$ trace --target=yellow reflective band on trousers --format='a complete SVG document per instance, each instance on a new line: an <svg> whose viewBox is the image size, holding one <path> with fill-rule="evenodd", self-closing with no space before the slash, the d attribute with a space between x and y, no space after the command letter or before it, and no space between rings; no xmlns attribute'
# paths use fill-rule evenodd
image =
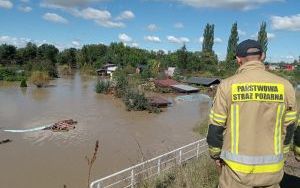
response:
<svg viewBox="0 0 300 188"><path fill-rule="evenodd" d="M281 149L282 143L281 144L282 128L282 120L285 108L284 104L281 103L278 105L276 117L276 122L274 134L274 151L276 155L282 153L282 147Z"/></svg>
<svg viewBox="0 0 300 188"><path fill-rule="evenodd" d="M235 104L232 104L231 107L231 152L237 154L238 154L239 142L239 105Z"/></svg>
<svg viewBox="0 0 300 188"><path fill-rule="evenodd" d="M281 162L273 164L259 165L248 165L242 164L227 160L225 160L226 164L233 170L237 172L245 173L247 174L254 173L252 174L263 173L273 173L278 172L283 168L284 164L284 160L281 161Z"/></svg>

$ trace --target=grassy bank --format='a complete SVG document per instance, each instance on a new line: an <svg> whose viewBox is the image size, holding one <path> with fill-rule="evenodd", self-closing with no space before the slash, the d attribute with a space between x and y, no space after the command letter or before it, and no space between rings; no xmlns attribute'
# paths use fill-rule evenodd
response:
<svg viewBox="0 0 300 188"><path fill-rule="evenodd" d="M145 181L141 183L138 187L147 188L181 188L185 187L190 188L213 188L217 187L218 183L218 175L216 169L213 167L215 166L212 160L206 155L203 155L200 159L191 161L185 165L176 167L170 171L163 174L158 177L152 181Z"/></svg>

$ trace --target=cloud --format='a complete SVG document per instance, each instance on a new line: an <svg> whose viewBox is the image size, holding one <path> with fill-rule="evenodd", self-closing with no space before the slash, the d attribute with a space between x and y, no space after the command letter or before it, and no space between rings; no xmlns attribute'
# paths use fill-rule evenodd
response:
<svg viewBox="0 0 300 188"><path fill-rule="evenodd" d="M267 36L269 40L273 39L277 36L273 33L267 33ZM258 39L258 33L251 35L250 37L256 40Z"/></svg>
<svg viewBox="0 0 300 188"><path fill-rule="evenodd" d="M80 42L81 41L75 40L71 42L71 45L75 48L81 48L82 46Z"/></svg>
<svg viewBox="0 0 300 188"><path fill-rule="evenodd" d="M297 15L287 16L273 16L271 17L272 27L277 30L283 30L296 31L300 31L300 14L295 14Z"/></svg>
<svg viewBox="0 0 300 188"><path fill-rule="evenodd" d="M148 30L152 32L157 31L158 30L158 26L155 24L149 24L147 27Z"/></svg>
<svg viewBox="0 0 300 188"><path fill-rule="evenodd" d="M167 36L167 40L172 43L183 44L184 43L188 43L190 40L188 38L184 37L179 37L171 36Z"/></svg>
<svg viewBox="0 0 300 188"><path fill-rule="evenodd" d="M242 10L248 10L256 8L264 4L275 2L281 2L285 0L173 0L171 1L176 1L186 5L191 6L197 8L201 8L205 7L212 8L226 8Z"/></svg>
<svg viewBox="0 0 300 188"><path fill-rule="evenodd" d="M22 48L26 46L28 42L30 42L34 43L38 46L40 46L45 43L54 45L55 46L61 51L68 48L81 48L82 46L82 45L78 40L74 40L70 43L60 43L50 42L46 40L33 40L29 38L21 37L16 37L4 35L5 36L0 36L0 44L8 44L13 45L19 48Z"/></svg>
<svg viewBox="0 0 300 188"><path fill-rule="evenodd" d="M214 38L214 43L222 43L223 41L221 38L217 37ZM205 37L201 36L198 41L200 41L198 42L202 44L204 40L204 38Z"/></svg>
<svg viewBox="0 0 300 188"><path fill-rule="evenodd" d="M68 20L57 14L53 13L46 13L43 15L43 19L44 19L51 22L57 23L61 23L65 24L68 23Z"/></svg>
<svg viewBox="0 0 300 188"><path fill-rule="evenodd" d="M9 36L3 35L5 36L0 36L0 44L8 44L13 45L17 47L25 47L28 42L31 42L31 39L27 38L20 38Z"/></svg>
<svg viewBox="0 0 300 188"><path fill-rule="evenodd" d="M24 3L28 3L30 1L28 0L19 0Z"/></svg>
<svg viewBox="0 0 300 188"><path fill-rule="evenodd" d="M242 36L245 36L247 33L245 31L241 30L238 29L238 34Z"/></svg>
<svg viewBox="0 0 300 188"><path fill-rule="evenodd" d="M103 27L110 28L120 28L125 27L125 24L122 22L118 21L116 22L111 20L112 18L111 14L109 11L105 10L101 10L89 7L82 10L74 9L70 9L72 15L73 14L75 16L83 18L83 19L92 20L97 24Z"/></svg>
<svg viewBox="0 0 300 188"><path fill-rule="evenodd" d="M160 38L157 36L145 36L144 38L146 41L159 43L160 42L161 42Z"/></svg>
<svg viewBox="0 0 300 188"><path fill-rule="evenodd" d="M13 7L13 3L11 1L7 0L0 0L0 8L11 9Z"/></svg>
<svg viewBox="0 0 300 188"><path fill-rule="evenodd" d="M215 44L216 43L222 43L223 41L221 38L217 37L214 39Z"/></svg>
<svg viewBox="0 0 300 188"><path fill-rule="evenodd" d="M174 28L179 29L184 28L184 27L183 23L179 22L178 22L174 24Z"/></svg>
<svg viewBox="0 0 300 188"><path fill-rule="evenodd" d="M92 8L88 8L84 9L80 11L74 11L74 14L77 16L79 16L85 19L92 20L107 20L111 18L111 13L109 11L105 10L100 10Z"/></svg>
<svg viewBox="0 0 300 188"><path fill-rule="evenodd" d="M29 6L20 6L18 9L23 12L27 13L32 11L32 8Z"/></svg>
<svg viewBox="0 0 300 188"><path fill-rule="evenodd" d="M134 42L133 43L132 42L130 46L133 47L138 47L140 45L138 43Z"/></svg>
<svg viewBox="0 0 300 188"><path fill-rule="evenodd" d="M101 26L103 27L110 28L122 28L126 26L123 22L115 22L108 20L100 21L102 20L95 20L95 24L96 23Z"/></svg>
<svg viewBox="0 0 300 188"><path fill-rule="evenodd" d="M62 7L66 8L77 7L81 7L86 6L91 3L100 2L109 1L107 0L43 0L41 4L42 6L51 7Z"/></svg>
<svg viewBox="0 0 300 188"><path fill-rule="evenodd" d="M135 16L133 12L128 10L124 11L115 19L118 20L127 20L135 18Z"/></svg>
<svg viewBox="0 0 300 188"><path fill-rule="evenodd" d="M121 34L120 33L118 37L120 41L124 43L128 43L132 42L132 38L126 34L124 33Z"/></svg>

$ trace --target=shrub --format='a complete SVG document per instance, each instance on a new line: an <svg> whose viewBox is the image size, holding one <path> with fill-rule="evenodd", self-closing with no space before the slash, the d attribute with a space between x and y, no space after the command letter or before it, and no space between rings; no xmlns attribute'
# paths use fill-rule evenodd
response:
<svg viewBox="0 0 300 188"><path fill-rule="evenodd" d="M111 86L111 82L108 80L98 80L96 84L95 89L96 93L102 93L106 94L109 93Z"/></svg>
<svg viewBox="0 0 300 188"><path fill-rule="evenodd" d="M16 68L0 68L0 80L9 81L20 81L25 78L25 76L24 72L22 72L18 73Z"/></svg>
<svg viewBox="0 0 300 188"><path fill-rule="evenodd" d="M26 79L23 79L20 84L20 87L27 87Z"/></svg>
<svg viewBox="0 0 300 188"><path fill-rule="evenodd" d="M148 100L143 93L139 93L138 91L134 91L129 89L129 90L126 91L124 96L123 99L125 104L127 108L127 110L141 111L149 109L149 104Z"/></svg>
<svg viewBox="0 0 300 188"><path fill-rule="evenodd" d="M123 73L125 72L121 70L117 70L113 75L113 76L115 83L115 96L119 98L120 98L125 95L125 93L127 89L129 86L128 79L126 73Z"/></svg>
<svg viewBox="0 0 300 188"><path fill-rule="evenodd" d="M61 75L72 75L72 70L70 66L68 65L63 65L60 67L60 71L59 71Z"/></svg>
<svg viewBox="0 0 300 188"><path fill-rule="evenodd" d="M50 81L50 78L47 72L37 71L33 71L35 72L32 72L30 79L32 83L38 87L43 87L47 85Z"/></svg>

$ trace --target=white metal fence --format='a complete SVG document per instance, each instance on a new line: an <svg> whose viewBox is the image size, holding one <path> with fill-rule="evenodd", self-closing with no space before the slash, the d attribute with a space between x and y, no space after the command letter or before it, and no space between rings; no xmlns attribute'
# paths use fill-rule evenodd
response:
<svg viewBox="0 0 300 188"><path fill-rule="evenodd" d="M174 150L154 158L141 163L118 172L103 178L95 181L90 184L90 188L133 188L136 184L142 180L145 180L153 177L175 166L176 165L180 165L184 163L193 158L198 158L199 156L207 151L207 144L205 139L202 139Z"/></svg>

